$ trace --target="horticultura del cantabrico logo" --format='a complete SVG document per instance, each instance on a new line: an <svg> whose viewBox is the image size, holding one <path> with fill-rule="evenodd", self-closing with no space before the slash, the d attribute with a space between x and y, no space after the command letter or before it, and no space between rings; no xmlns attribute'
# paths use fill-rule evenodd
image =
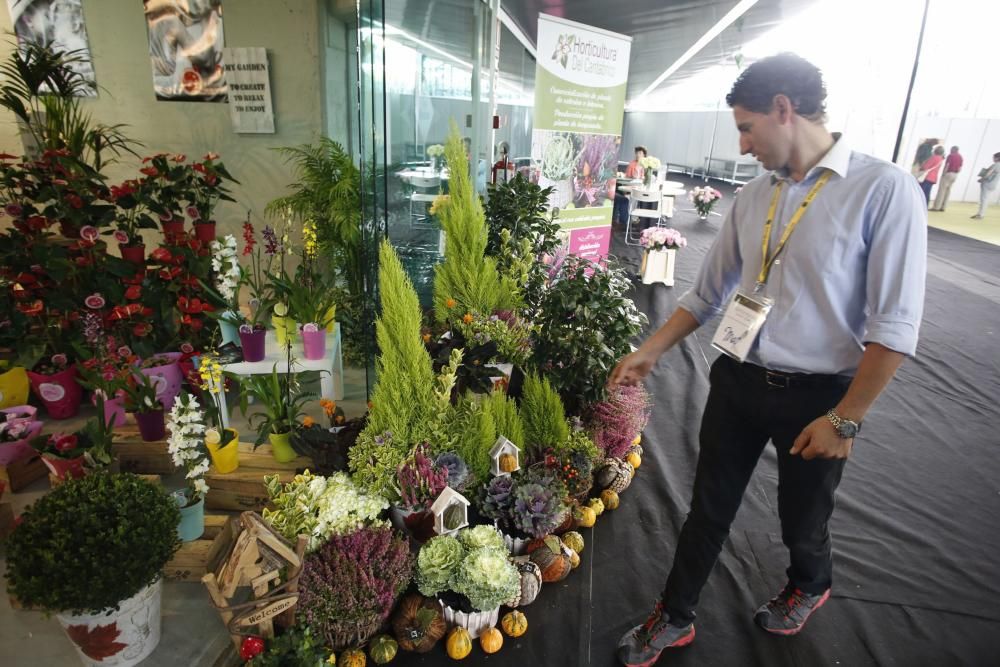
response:
<svg viewBox="0 0 1000 667"><path fill-rule="evenodd" d="M597 43L588 39L578 39L576 34L560 34L551 59L560 63L563 67L568 69L606 76L612 76L615 71L614 64L617 60L617 49L609 46L602 41Z"/></svg>

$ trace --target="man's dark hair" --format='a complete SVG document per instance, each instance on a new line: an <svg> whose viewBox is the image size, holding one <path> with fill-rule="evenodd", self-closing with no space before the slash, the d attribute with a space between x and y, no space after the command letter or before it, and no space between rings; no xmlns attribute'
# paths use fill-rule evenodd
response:
<svg viewBox="0 0 1000 667"><path fill-rule="evenodd" d="M951 147L951 152L957 153L958 151L959 153L959 146L956 145Z"/></svg>
<svg viewBox="0 0 1000 667"><path fill-rule="evenodd" d="M642 151L644 157L648 157L648 152L645 146L639 145L634 147L634 152L637 152Z"/></svg>
<svg viewBox="0 0 1000 667"><path fill-rule="evenodd" d="M783 53L756 61L740 74L726 98L729 107L740 106L754 113L766 113L771 110L774 97L780 93L789 98L796 113L809 120L822 120L825 115L825 101L827 93L821 72L815 65L792 53Z"/></svg>
<svg viewBox="0 0 1000 667"><path fill-rule="evenodd" d="M998 152L993 155L994 160L999 159L1000 159L1000 152Z"/></svg>

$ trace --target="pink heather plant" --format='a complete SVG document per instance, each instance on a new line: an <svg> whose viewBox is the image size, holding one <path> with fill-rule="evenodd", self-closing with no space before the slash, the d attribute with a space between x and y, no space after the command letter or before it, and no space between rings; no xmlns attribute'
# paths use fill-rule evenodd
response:
<svg viewBox="0 0 1000 667"><path fill-rule="evenodd" d="M653 227L643 230L640 239L641 244L645 249L650 250L679 249L687 246L687 242L677 229L661 227Z"/></svg>
<svg viewBox="0 0 1000 667"><path fill-rule="evenodd" d="M587 421L595 443L608 457L622 458L627 452L635 436L640 434L648 422L650 415L650 396L642 384L632 386L620 385L608 392L606 400L592 404L587 411Z"/></svg>
<svg viewBox="0 0 1000 667"><path fill-rule="evenodd" d="M433 502L448 484L449 476L448 469L437 465L429 456L424 445L418 445L415 449L412 456L402 462L397 471L397 475L400 497L400 505L411 510L424 510L429 509Z"/></svg>

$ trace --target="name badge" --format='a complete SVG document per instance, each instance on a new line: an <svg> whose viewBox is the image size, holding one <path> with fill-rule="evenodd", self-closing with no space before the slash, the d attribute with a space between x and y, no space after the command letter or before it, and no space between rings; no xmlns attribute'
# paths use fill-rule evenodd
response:
<svg viewBox="0 0 1000 667"><path fill-rule="evenodd" d="M773 300L763 297L751 297L742 292L737 292L727 309L712 341L713 347L742 363L745 360L773 304Z"/></svg>

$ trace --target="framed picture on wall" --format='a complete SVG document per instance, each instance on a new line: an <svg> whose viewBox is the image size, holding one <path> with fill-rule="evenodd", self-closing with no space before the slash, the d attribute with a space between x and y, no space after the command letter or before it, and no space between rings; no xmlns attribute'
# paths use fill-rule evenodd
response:
<svg viewBox="0 0 1000 667"><path fill-rule="evenodd" d="M158 100L220 102L227 102L227 87L224 74L222 51L224 44L222 8L222 0L143 0L147 28L155 94Z"/></svg>
<svg viewBox="0 0 1000 667"><path fill-rule="evenodd" d="M97 95L96 80L84 19L82 0L7 0L14 31L20 44L33 43L72 55L70 67L91 85L81 88L80 96L93 97Z"/></svg>

